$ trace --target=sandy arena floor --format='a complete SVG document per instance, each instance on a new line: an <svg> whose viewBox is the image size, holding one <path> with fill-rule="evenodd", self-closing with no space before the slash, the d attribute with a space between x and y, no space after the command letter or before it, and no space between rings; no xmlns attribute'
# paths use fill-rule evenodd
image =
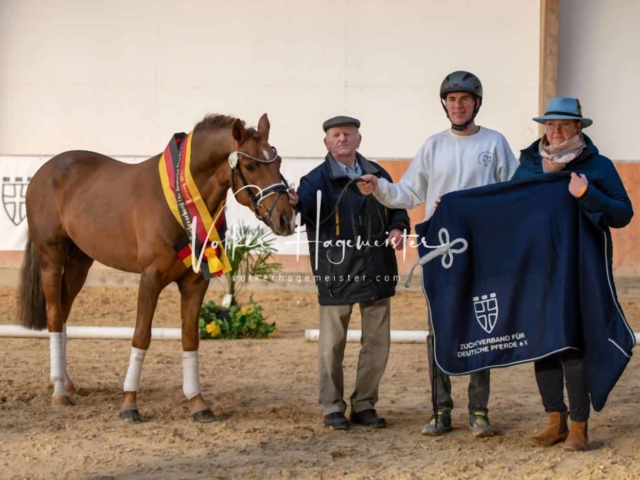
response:
<svg viewBox="0 0 640 480"><path fill-rule="evenodd" d="M181 347L178 341L153 341L143 371L139 407L145 423L131 426L118 418L122 385L128 361L130 342L122 340L69 340L68 355L70 372L80 390L74 397L75 406L52 408L50 404L48 340L0 338L0 479L37 478L110 479L255 478L507 478L568 478L583 479L640 478L640 366L634 357L602 412L593 414L590 424L591 451L573 454L556 447L546 449L529 445L526 438L542 427L546 419L537 391L532 364L492 371L491 419L502 434L491 439L474 439L466 428L466 377L454 378L454 432L434 440L419 433L431 410L425 345L393 344L389 364L382 385L378 411L387 418L389 429L372 431L356 427L345 433L325 430L316 401L316 344L304 342L304 328L317 328L317 303L314 293L282 291L258 291L253 298L263 305L270 320L277 322L279 334L274 340L208 341L201 343L201 381L205 397L211 404L219 421L204 426L191 421L182 389ZM121 288L87 288L78 296L70 325L134 326L136 290ZM421 293L403 292L393 300L392 329L426 329L425 302ZM161 298L154 326L179 327L178 291L166 290ZM14 323L16 288L0 287L0 324ZM352 392L359 345L348 343L345 361L347 396ZM621 302L635 332L640 330L640 299ZM357 313L351 328L360 328Z"/></svg>

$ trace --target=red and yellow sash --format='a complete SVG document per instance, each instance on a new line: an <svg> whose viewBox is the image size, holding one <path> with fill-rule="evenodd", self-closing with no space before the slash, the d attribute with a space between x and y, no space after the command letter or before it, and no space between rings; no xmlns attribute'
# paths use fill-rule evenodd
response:
<svg viewBox="0 0 640 480"><path fill-rule="evenodd" d="M226 202L226 197L213 212L213 216L209 213L192 176L190 170L192 132L187 135L183 133L175 134L167 146L159 162L159 172L165 198L175 218L185 229L186 235L173 246L177 253L187 267L192 267L194 254L197 262L204 247L204 255L200 267L205 279L218 276L231 271L231 266L224 250L224 241L226 226L224 207ZM195 238L192 238L194 221L197 217L195 232ZM195 253L191 248L195 242Z"/></svg>

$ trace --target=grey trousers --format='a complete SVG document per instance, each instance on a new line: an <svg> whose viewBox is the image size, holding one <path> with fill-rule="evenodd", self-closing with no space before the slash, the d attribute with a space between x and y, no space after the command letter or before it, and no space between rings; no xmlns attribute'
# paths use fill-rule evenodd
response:
<svg viewBox="0 0 640 480"><path fill-rule="evenodd" d="M361 348L358 361L355 389L350 399L352 413L374 408L378 400L379 384L385 370L390 350L390 298L359 303L362 317L362 327ZM344 398L343 362L347 331L354 304L334 306L320 306L320 332L318 346L319 372L319 403L325 415L337 412L345 412L347 407Z"/></svg>
<svg viewBox="0 0 640 480"><path fill-rule="evenodd" d="M433 374L435 365L436 381L436 400L438 411L450 413L454 406L451 394L451 384L450 377L439 369L435 363L433 347L433 336L429 334L427 339L428 347L429 376L433 387ZM488 413L488 405L490 393L490 369L470 374L470 378L468 390L468 409L469 413L478 412Z"/></svg>

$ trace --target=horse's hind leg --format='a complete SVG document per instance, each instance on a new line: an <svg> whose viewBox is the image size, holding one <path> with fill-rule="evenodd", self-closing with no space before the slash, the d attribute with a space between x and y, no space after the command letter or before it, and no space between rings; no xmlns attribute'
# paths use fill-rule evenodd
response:
<svg viewBox="0 0 640 480"><path fill-rule="evenodd" d="M69 249L70 243L68 239L63 238L57 241L51 240L47 242L38 243L36 247L41 271L43 293L46 299L46 308L47 326L50 338L51 380L54 387L52 398L52 405L73 405L64 386L66 366L65 361L63 333L65 314L62 304L62 283L63 271Z"/></svg>
<svg viewBox="0 0 640 480"><path fill-rule="evenodd" d="M182 338L183 356L183 392L189 400L194 420L201 423L208 423L214 421L214 416L209 406L204 400L200 390L198 353L200 332L198 322L203 300L209 283L196 275L187 277L178 283L181 297Z"/></svg>
<svg viewBox="0 0 640 480"><path fill-rule="evenodd" d="M64 385L68 393L75 393L76 389L68 372L66 323L70 314L72 305L76 297L82 288L86 280L88 272L94 260L83 252L73 243L69 249L64 268L64 272L62 278L62 289L61 294L62 308L64 315L64 325L62 334L63 342L62 349L64 357L65 369L65 374Z"/></svg>

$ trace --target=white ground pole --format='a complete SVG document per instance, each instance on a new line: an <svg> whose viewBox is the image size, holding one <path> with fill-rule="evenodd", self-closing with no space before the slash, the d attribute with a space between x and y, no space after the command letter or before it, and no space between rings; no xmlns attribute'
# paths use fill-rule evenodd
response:
<svg viewBox="0 0 640 480"><path fill-rule="evenodd" d="M134 327L98 327L68 326L66 331L68 339L123 339L132 340L134 332ZM15 325L0 325L0 337L37 338L49 338L49 333L46 329L41 331L31 330ZM152 339L157 340L181 340L181 329L177 328L152 328Z"/></svg>
<svg viewBox="0 0 640 480"><path fill-rule="evenodd" d="M67 326L67 338L74 339L84 338L89 339L124 339L131 340L133 337L134 327L95 327ZM46 330L40 331L29 330L17 325L0 325L0 337L33 338L49 338L49 334ZM425 343L429 331L405 330L391 330L391 339L392 343ZM181 328L152 328L152 340L181 340ZM362 335L361 330L347 330L347 343L359 343ZM307 329L305 333L305 339L310 342L318 341L319 330ZM640 342L640 332L635 332L636 341Z"/></svg>
<svg viewBox="0 0 640 480"><path fill-rule="evenodd" d="M428 334L428 331L408 330L391 330L391 343L426 343ZM347 343L358 343L361 341L362 331L360 330L347 330ZM309 342L317 342L319 338L319 330L315 329L307 329L305 332L305 339Z"/></svg>
<svg viewBox="0 0 640 480"><path fill-rule="evenodd" d="M407 330L391 330L391 343L426 343L429 331ZM347 330L347 343L360 343L362 333L361 330ZM319 338L319 330L315 329L307 329L305 332L305 339L309 342L317 342ZM640 343L640 332L634 332L636 341Z"/></svg>

